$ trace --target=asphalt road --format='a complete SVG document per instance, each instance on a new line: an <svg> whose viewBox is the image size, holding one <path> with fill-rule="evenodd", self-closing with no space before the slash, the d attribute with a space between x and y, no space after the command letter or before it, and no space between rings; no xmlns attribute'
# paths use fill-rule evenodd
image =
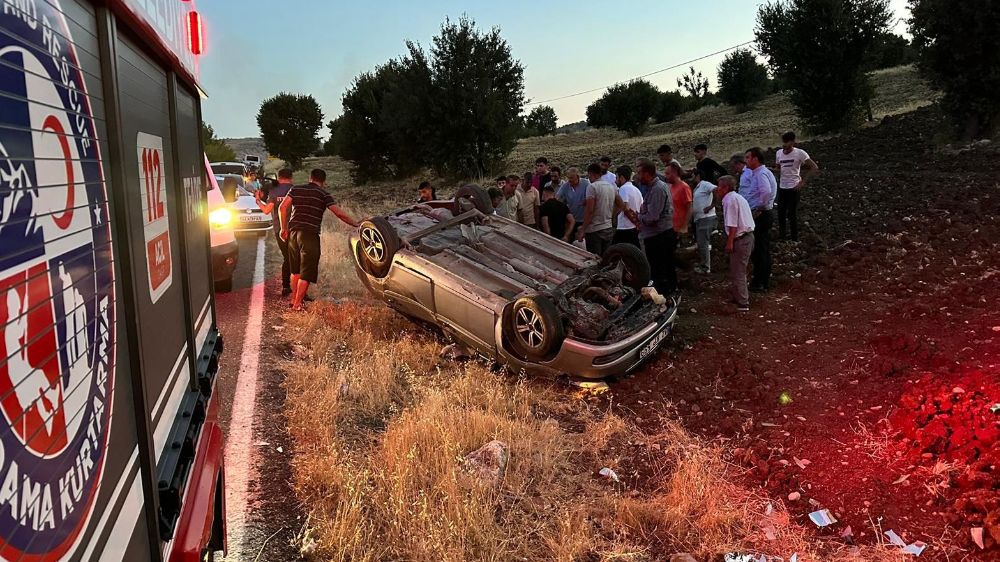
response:
<svg viewBox="0 0 1000 562"><path fill-rule="evenodd" d="M239 259L231 292L216 294L217 324L225 342L217 383L221 422L226 435L226 500L229 553L225 560L295 560L299 558L295 537L299 534L304 521L291 488L291 447L284 415L283 373L276 368L277 361L287 351L278 348L277 335L281 327L282 301L278 276L280 257L272 232L265 235L238 234Z"/></svg>

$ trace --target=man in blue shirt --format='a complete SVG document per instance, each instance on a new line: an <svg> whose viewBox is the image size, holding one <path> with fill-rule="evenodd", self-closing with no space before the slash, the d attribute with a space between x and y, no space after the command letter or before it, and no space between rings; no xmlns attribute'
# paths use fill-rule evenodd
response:
<svg viewBox="0 0 1000 562"><path fill-rule="evenodd" d="M755 225L754 234L754 246L751 258L753 265L753 274L750 286L751 291L760 293L768 291L772 265L770 242L770 232L773 223L772 210L777 193L777 182L773 174L763 163L763 152L761 148L753 147L744 154L747 168L750 172L748 186L740 189L740 194L746 199L751 209Z"/></svg>
<svg viewBox="0 0 1000 562"><path fill-rule="evenodd" d="M278 171L277 183L273 185L266 192L259 190L254 193L257 204L262 211L272 215L272 228L275 234L279 249L282 255L281 279L282 283L282 296L287 296L291 294L290 271L287 242L280 237L280 225L279 210L281 203L293 186L292 179L294 174L290 168L285 168Z"/></svg>
<svg viewBox="0 0 1000 562"><path fill-rule="evenodd" d="M578 168L573 167L568 169L566 173L567 181L561 185L556 194L556 198L566 204L569 208L575 219L575 226L570 238L571 240L575 239L576 231L583 224L585 216L586 195L589 182L581 178Z"/></svg>
<svg viewBox="0 0 1000 562"><path fill-rule="evenodd" d="M670 295L677 290L677 280L675 254L677 243L677 236L672 227L673 208L669 189L665 183L657 178L655 165L647 161L640 164L638 178L641 184L648 186L647 194L644 198L639 212L629 209L623 211L628 219L638 226L639 238L643 243L650 266L653 285L661 295Z"/></svg>

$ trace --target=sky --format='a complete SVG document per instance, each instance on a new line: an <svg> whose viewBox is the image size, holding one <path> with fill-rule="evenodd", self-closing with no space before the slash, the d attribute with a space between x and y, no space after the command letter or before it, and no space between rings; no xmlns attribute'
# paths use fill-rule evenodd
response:
<svg viewBox="0 0 1000 562"><path fill-rule="evenodd" d="M525 68L525 97L539 103L594 88L598 91L548 102L556 111L560 125L585 120L585 109L610 85L688 61L752 40L758 0L602 0L508 0L504 2L371 0L362 2L337 0L201 0L196 3L206 22L206 51L201 60L201 84L209 97L203 102L203 116L221 138L257 137L256 114L262 100L283 91L314 95L327 121L341 114L341 97L355 76L404 53L408 39L427 47L446 17L456 19L467 14L483 29L497 26ZM677 89L676 81L688 68L684 66L645 78L663 90ZM715 87L717 67L724 53L692 63ZM898 33L905 33L906 0L890 0Z"/></svg>

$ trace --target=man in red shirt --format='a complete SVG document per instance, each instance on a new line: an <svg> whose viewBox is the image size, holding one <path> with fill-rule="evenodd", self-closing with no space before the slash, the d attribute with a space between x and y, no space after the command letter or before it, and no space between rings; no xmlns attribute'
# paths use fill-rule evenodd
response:
<svg viewBox="0 0 1000 562"><path fill-rule="evenodd" d="M665 169L664 178L670 189L673 212L672 221L674 230L678 235L688 233L693 199L691 187L681 178L683 171L680 165L672 161Z"/></svg>

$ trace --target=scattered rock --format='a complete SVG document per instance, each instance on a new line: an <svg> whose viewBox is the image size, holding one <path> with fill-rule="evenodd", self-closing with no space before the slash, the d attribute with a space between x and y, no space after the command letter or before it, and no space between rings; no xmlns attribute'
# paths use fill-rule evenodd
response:
<svg viewBox="0 0 1000 562"><path fill-rule="evenodd" d="M788 495L788 500L791 501L797 501L801 498L801 494L798 492L793 492Z"/></svg>
<svg viewBox="0 0 1000 562"><path fill-rule="evenodd" d="M463 460L463 465L467 472L492 487L498 486L503 480L509 459L508 445L500 441L493 440L465 456Z"/></svg>
<svg viewBox="0 0 1000 562"><path fill-rule="evenodd" d="M616 483L621 482L616 472L609 468L605 467L600 470L599 473L601 476Z"/></svg>
<svg viewBox="0 0 1000 562"><path fill-rule="evenodd" d="M453 343L443 347L439 353L439 357L445 360L452 361L458 361L470 359L471 355L467 348L457 343Z"/></svg>

